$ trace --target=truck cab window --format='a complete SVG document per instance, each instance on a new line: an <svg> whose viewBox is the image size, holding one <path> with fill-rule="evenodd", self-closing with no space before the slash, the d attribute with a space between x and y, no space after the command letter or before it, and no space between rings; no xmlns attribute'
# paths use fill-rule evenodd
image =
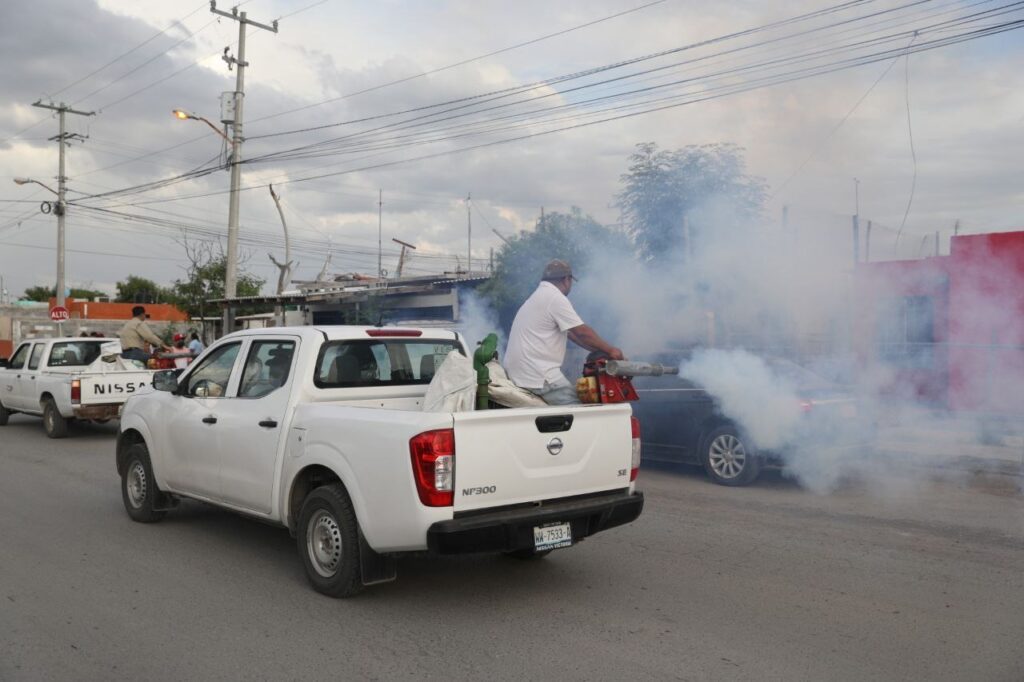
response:
<svg viewBox="0 0 1024 682"><path fill-rule="evenodd" d="M319 388L394 386L428 384L433 377L435 369L449 352L458 349L457 341L397 338L393 339L355 340L330 342L323 346L317 361L314 383Z"/></svg>
<svg viewBox="0 0 1024 682"><path fill-rule="evenodd" d="M39 367L43 353L45 349L45 344L39 343L34 346L30 357L28 369L35 370Z"/></svg>
<svg viewBox="0 0 1024 682"><path fill-rule="evenodd" d="M232 369L240 349L241 343L232 343L217 348L210 352L203 360L202 364L189 374L182 394L192 397L223 397L226 393Z"/></svg>
<svg viewBox="0 0 1024 682"><path fill-rule="evenodd" d="M22 344L11 358L9 364L9 369L21 369L24 367L31 345L26 343L27 344Z"/></svg>
<svg viewBox="0 0 1024 682"><path fill-rule="evenodd" d="M48 366L88 366L99 357L104 342L74 341L70 342L55 343L52 347L47 363Z"/></svg>
<svg viewBox="0 0 1024 682"><path fill-rule="evenodd" d="M257 398L268 394L285 384L289 375L295 346L293 341L271 340L254 342L249 350L238 392L239 397Z"/></svg>

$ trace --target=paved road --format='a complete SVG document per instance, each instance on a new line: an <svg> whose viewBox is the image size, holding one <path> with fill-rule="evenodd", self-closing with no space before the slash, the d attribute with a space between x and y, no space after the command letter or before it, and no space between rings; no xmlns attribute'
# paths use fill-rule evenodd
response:
<svg viewBox="0 0 1024 682"><path fill-rule="evenodd" d="M699 472L643 471L648 508L636 524L608 532L535 563L495 557L402 559L398 581L344 602L321 597L307 587L292 541L284 531L190 502L156 526L133 524L123 512L112 456L113 426L78 428L67 441L47 440L37 420L15 417L0 432L0 680L215 679L438 679L1015 680L1024 680L1024 502L1011 477L933 483L903 475L882 493L855 484L829 497L806 493L777 475L752 488L735 490L709 485Z"/></svg>

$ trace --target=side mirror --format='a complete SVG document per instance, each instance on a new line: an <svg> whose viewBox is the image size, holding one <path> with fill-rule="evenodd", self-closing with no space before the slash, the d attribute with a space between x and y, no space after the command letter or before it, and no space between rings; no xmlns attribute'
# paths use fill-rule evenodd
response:
<svg viewBox="0 0 1024 682"><path fill-rule="evenodd" d="M175 371L170 370L156 372L153 376L152 385L155 390L162 391L172 392L176 391L178 385Z"/></svg>
<svg viewBox="0 0 1024 682"><path fill-rule="evenodd" d="M4 358L0 358L0 368L6 368L10 365L8 359Z"/></svg>

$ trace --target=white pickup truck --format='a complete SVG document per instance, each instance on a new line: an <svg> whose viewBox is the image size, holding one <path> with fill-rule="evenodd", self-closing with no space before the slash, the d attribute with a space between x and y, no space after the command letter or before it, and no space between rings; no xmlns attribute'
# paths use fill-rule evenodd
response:
<svg viewBox="0 0 1024 682"><path fill-rule="evenodd" d="M127 400L121 419L115 459L126 512L137 522L156 522L183 497L201 500L288 528L295 537L310 582L317 591L336 597L350 596L366 585L395 579L395 556L410 552L502 552L521 557L538 557L639 517L644 497L633 489L640 458L639 427L628 404L556 406L459 412L424 412L421 404L436 369L451 351L467 352L459 334L446 330L337 326L262 329L236 332L221 339L177 379L172 372L157 372L152 388Z"/></svg>
<svg viewBox="0 0 1024 682"><path fill-rule="evenodd" d="M50 438L61 438L67 435L69 422L76 419L102 422L117 417L127 397L150 384L153 371L126 366L117 356L122 350L117 340L88 337L27 340L19 345L9 360L0 363L0 426L6 425L11 413L41 415L46 433Z"/></svg>

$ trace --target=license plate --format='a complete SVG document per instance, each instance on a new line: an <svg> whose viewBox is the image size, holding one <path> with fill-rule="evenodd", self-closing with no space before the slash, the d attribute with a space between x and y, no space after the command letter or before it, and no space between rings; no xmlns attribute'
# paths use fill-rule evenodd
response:
<svg viewBox="0 0 1024 682"><path fill-rule="evenodd" d="M567 523L561 523L542 526L534 527L535 550L545 550L570 546L572 542L571 524Z"/></svg>

